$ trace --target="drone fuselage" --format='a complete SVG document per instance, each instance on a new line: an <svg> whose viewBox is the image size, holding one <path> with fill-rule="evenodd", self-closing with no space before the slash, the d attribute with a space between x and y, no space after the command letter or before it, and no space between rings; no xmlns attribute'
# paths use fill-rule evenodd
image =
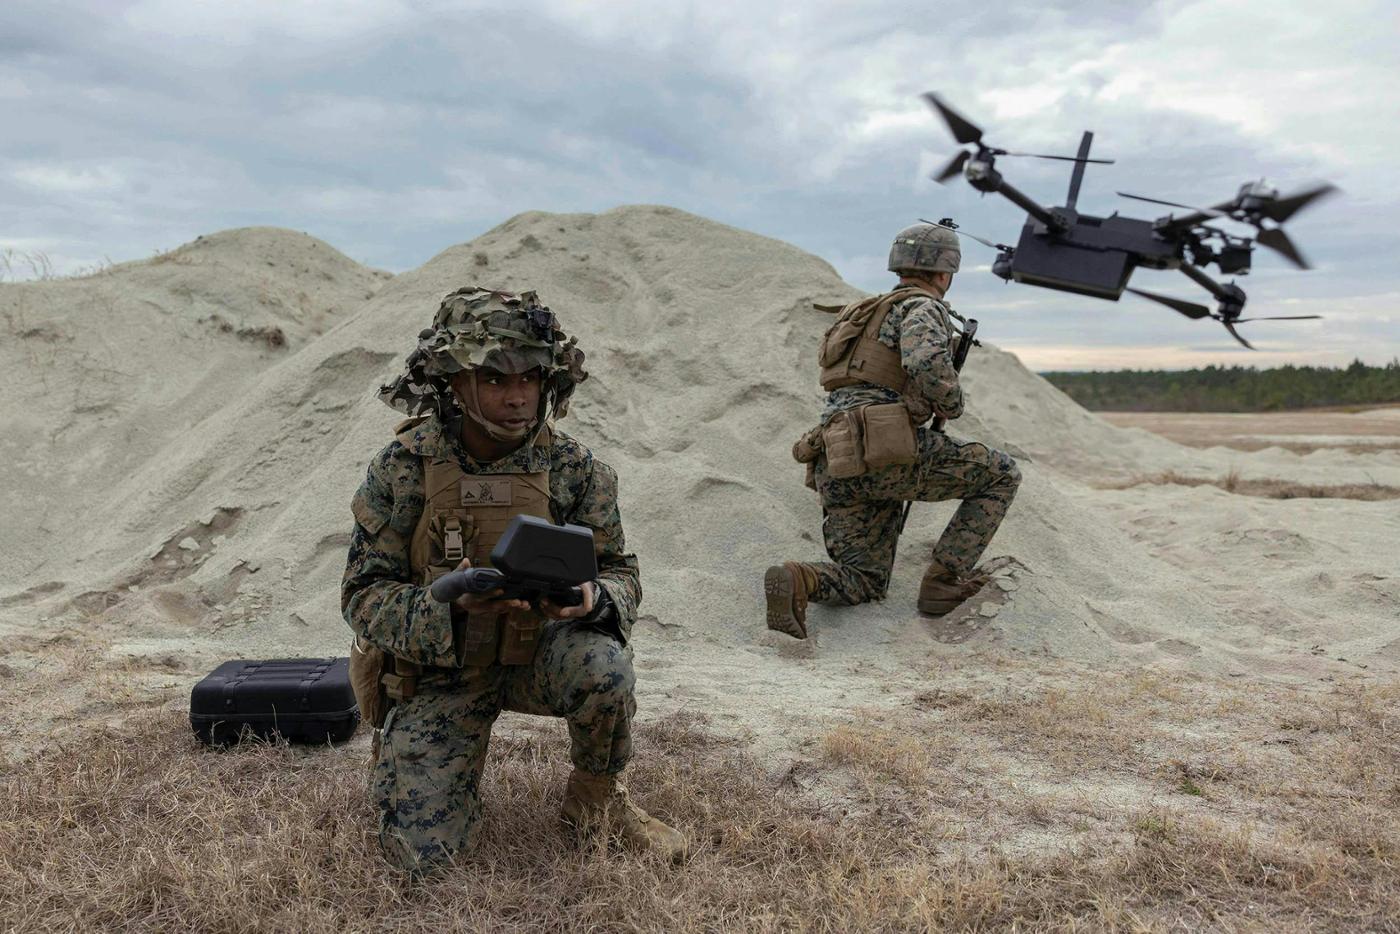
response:
<svg viewBox="0 0 1400 934"><path fill-rule="evenodd" d="M1032 217L1024 225L1009 268L1009 278L1017 282L1117 301L1136 268L1171 269L1182 265L1182 243L1161 237L1155 230L1152 222L1114 215L1104 218L1078 213L1071 208L1057 207L1049 210L1055 222L1054 226Z"/></svg>

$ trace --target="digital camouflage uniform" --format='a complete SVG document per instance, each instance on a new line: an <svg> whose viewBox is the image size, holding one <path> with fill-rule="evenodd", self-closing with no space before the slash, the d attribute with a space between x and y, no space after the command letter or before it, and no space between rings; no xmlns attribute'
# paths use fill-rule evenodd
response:
<svg viewBox="0 0 1400 934"><path fill-rule="evenodd" d="M888 588L905 501L963 500L932 552L933 562L960 576L971 572L1001 523L1020 483L1020 472L1010 455L975 442L961 442L927 425L917 429L917 459L914 464L882 467L851 478L829 478L823 457L815 462L815 479L824 509L823 534L831 562L810 563L819 580L809 599L823 603L854 604L883 598ZM878 332L878 341L897 352L910 382L903 398L917 418L933 413L952 420L962 415L964 400L949 348L954 329L944 305L930 296L918 295L894 305ZM865 405L899 401L899 393L870 383L834 389L829 395L821 419L826 425L837 412Z"/></svg>
<svg viewBox="0 0 1400 934"><path fill-rule="evenodd" d="M584 446L545 421L562 416L575 384L585 378L582 354L531 292L519 296L472 288L447 296L432 327L423 332L402 376L380 390L381 400L414 417L374 459L351 504L355 521L342 588L342 611L359 642L421 667L412 696L393 705L384 720L371 784L380 815L380 839L387 858L407 870L430 868L469 848L481 811L479 786L492 724L503 709L566 719L575 771L566 790L563 816L580 825L592 809L627 817L623 832L649 845L665 844L674 857L683 851L684 837L629 803L616 777L631 757L630 722L635 711L633 653L628 643L641 595L637 558L627 552L619 513L616 473ZM595 609L584 619L544 620L531 664L463 667L457 628L468 614L433 599L411 564L411 542L425 509L425 461L455 462L464 474L548 474L548 510L552 521L585 526L593 530L599 571ZM463 412L444 377L483 366L510 374L540 367L543 374L538 425L507 455L491 464L473 461L460 441L460 418L474 417L490 431L501 428L483 420L472 398Z"/></svg>
<svg viewBox="0 0 1400 934"><path fill-rule="evenodd" d="M381 815L381 841L390 859L407 868L467 849L481 809L478 789L492 724L502 709L566 718L575 767L594 774L618 774L631 756L630 722L635 709L632 651L627 642L641 595L637 559L627 552L618 509L616 473L575 440L556 430L549 446L528 445L495 463L478 465L434 416L413 431L412 444L393 441L375 457L354 499L355 524L342 590L342 609L355 634L396 656L424 665L415 696L388 712L372 783ZM592 528L603 549L598 553L599 581L615 611L607 625L569 620L546 622L533 665L457 668L450 605L433 601L426 588L412 583L407 544L423 508L423 457L455 457L467 473L528 473L549 469L551 518Z"/></svg>
<svg viewBox="0 0 1400 934"><path fill-rule="evenodd" d="M793 448L794 458L808 465L810 483L822 497L824 539L830 562L789 561L768 567L763 580L768 628L801 639L807 637L806 608L810 602L851 605L885 597L908 502L958 499L962 502L934 549L919 586L918 612L935 617L950 613L982 588L989 576L975 566L996 531L1019 485L1020 473L1010 456L977 443L962 443L941 433L942 422L959 417L965 405L954 358L955 342L971 338L951 325L955 313L939 299L960 267L960 244L951 219L935 223L924 221L900 231L892 244L887 268L901 278L897 289L837 308L819 307L840 313L822 340L819 360L822 384L829 392L819 427L806 433Z"/></svg>

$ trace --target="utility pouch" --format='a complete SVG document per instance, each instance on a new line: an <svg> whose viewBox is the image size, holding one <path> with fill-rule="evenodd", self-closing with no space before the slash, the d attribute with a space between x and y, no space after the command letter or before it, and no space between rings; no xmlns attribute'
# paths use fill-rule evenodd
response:
<svg viewBox="0 0 1400 934"><path fill-rule="evenodd" d="M538 614L531 611L517 611L506 615L502 627L499 660L502 665L526 665L532 663L539 643L539 637L542 621Z"/></svg>
<svg viewBox="0 0 1400 934"><path fill-rule="evenodd" d="M900 402L864 406L859 410L863 429L862 433L864 462L868 469L877 469L881 467L913 464L916 459L917 437L908 409Z"/></svg>
<svg viewBox="0 0 1400 934"><path fill-rule="evenodd" d="M819 457L823 447L823 428L819 426L804 434L794 445L792 449L792 456L798 463L807 464L813 462Z"/></svg>
<svg viewBox="0 0 1400 934"><path fill-rule="evenodd" d="M500 644L501 615L486 613L468 613L464 622L459 625L454 625L454 636L457 643L456 647L463 667L480 667L494 664L497 660L498 649Z"/></svg>
<svg viewBox="0 0 1400 934"><path fill-rule="evenodd" d="M385 671L386 654L383 650L356 637L352 643L348 667L351 686L363 722L371 724L376 730L382 728L388 709L388 700L383 682Z"/></svg>
<svg viewBox="0 0 1400 934"><path fill-rule="evenodd" d="M826 459L826 471L829 476L839 479L855 477L866 472L861 443L859 418L850 411L840 411L824 427L822 433Z"/></svg>

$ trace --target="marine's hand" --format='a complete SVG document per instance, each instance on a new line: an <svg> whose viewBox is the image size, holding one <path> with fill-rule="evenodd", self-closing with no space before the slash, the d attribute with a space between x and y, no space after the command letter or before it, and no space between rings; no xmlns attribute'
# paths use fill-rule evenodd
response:
<svg viewBox="0 0 1400 934"><path fill-rule="evenodd" d="M595 589L597 585L593 582L586 582L579 586L582 593L582 601L578 606L564 607L559 607L546 597L540 600L540 610L547 618L559 620L580 618L591 613L595 604Z"/></svg>
<svg viewBox="0 0 1400 934"><path fill-rule="evenodd" d="M504 591L499 588L480 594L467 594L452 601L452 606L457 609L472 614L480 613L491 614L505 613L512 610L528 610L530 605L528 601L517 599L506 599L501 597ZM468 569L472 567L470 560L464 558L455 570Z"/></svg>

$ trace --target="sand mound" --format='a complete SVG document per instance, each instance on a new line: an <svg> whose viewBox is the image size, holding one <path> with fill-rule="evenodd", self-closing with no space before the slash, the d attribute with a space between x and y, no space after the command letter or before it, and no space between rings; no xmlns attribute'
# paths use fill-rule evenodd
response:
<svg viewBox="0 0 1400 934"><path fill-rule="evenodd" d="M69 566L110 530L96 527L91 512L106 511L122 482L248 389L267 369L328 328L375 291L387 275L366 269L313 237L280 229L250 228L207 236L150 260L123 264L81 279L0 285L0 318L8 338L0 343L0 380L6 405L0 445L6 464L6 522L0 533L0 573L9 581L39 572L47 561Z"/></svg>
<svg viewBox="0 0 1400 934"><path fill-rule="evenodd" d="M624 523L642 561L645 596L638 640L645 691L660 708L698 704L775 735L795 696L811 712L849 707L918 681L921 659L992 648L1103 663L1186 665L1211 670L1304 671L1314 642L1353 639L1360 655L1385 654L1400 594L1366 558L1331 572L1331 586L1349 594L1345 619L1314 619L1313 608L1280 610L1350 540L1341 526L1327 545L1275 526L1280 504L1216 502L1210 489L1104 493L1083 485L1085 476L1220 466L1226 454L1189 450L1147 434L1106 425L992 346L978 352L967 374L973 405L955 432L1026 454L1022 494L989 555L1007 557L1000 585L961 616L934 627L911 613L922 558L952 507L919 505L913 512L889 600L871 607L814 613L815 639L799 645L763 630L758 579L773 560L820 557L820 507L787 454L794 436L813 423L822 398L815 381L816 343L830 318L809 306L858 296L826 263L793 247L663 207L632 207L595 215L525 214L388 282L310 238L276 231L235 231L202 239L162 258L81 281L3 287L0 309L29 302L25 327L53 328L79 347L107 347L125 375L61 396L26 389L35 414L4 441L28 471L10 499L31 497L55 476L69 502L31 507L4 540L12 552L0 597L0 630L79 628L115 658L164 658L174 651L195 667L224 655L343 654L348 633L338 615L338 582L349 537L348 499L397 417L372 395L394 371L446 291L470 283L538 290L586 347L591 374L563 428L592 446L621 473ZM74 322L100 296L122 322L121 334L93 335ZM1242 557L1274 563L1267 588L1236 580L1219 566ZM1308 469L1309 458L1271 452L1228 457L1243 464ZM282 327L285 347L240 338L242 329ZM1386 504L1346 504L1348 525L1379 515ZM1164 528L1192 513L1218 516L1216 528ZM64 533L82 515L81 547ZM233 335L207 322L215 313L233 324ZM15 360L30 381L44 366ZM1286 521L1325 522L1321 511Z"/></svg>

